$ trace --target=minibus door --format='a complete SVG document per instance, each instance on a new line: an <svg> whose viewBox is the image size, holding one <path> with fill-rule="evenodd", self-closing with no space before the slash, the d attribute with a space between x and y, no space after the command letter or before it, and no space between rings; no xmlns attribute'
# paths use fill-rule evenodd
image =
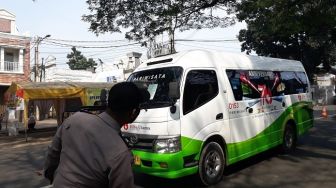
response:
<svg viewBox="0 0 336 188"><path fill-rule="evenodd" d="M201 140L206 137L213 132L219 132L221 128L223 117L224 119L223 108L223 100L219 97L223 97L219 93L218 82L217 75L215 70L200 70L190 70L187 74L184 80L185 80L184 88L182 98L182 105L181 128L181 135L194 139Z"/></svg>

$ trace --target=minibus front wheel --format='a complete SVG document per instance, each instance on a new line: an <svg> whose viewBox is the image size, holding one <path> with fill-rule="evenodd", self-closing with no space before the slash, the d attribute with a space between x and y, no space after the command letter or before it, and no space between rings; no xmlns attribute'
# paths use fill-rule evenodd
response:
<svg viewBox="0 0 336 188"><path fill-rule="evenodd" d="M202 151L200 158L199 165L199 175L202 183L207 186L215 184L221 181L223 175L225 164L225 158L224 153L221 147L218 143L214 142L208 142Z"/></svg>

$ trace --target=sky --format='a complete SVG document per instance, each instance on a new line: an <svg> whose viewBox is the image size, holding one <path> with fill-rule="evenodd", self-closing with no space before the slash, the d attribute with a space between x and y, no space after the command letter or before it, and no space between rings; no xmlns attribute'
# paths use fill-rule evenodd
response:
<svg viewBox="0 0 336 188"><path fill-rule="evenodd" d="M143 53L142 59L146 59L146 48L136 45L126 45L135 41L126 41L123 33L108 33L97 36L88 30L89 24L81 20L82 15L88 13L88 6L85 0L35 0L35 2L31 0L0 0L0 8L8 11L16 16L16 24L20 34L29 36L33 39L37 37L43 37L47 35L52 35L40 43L39 48L39 58L52 59L51 57L55 57L57 66L67 68L66 62L67 60L66 56L71 50L71 45L91 47L105 46L107 48L77 48L82 54L88 58L92 58L98 62L98 58L102 60L105 64L113 65L118 63L119 59L125 57L126 53L133 51ZM236 39L239 30L245 28L246 24L237 22L234 26L226 28L207 29L186 31L182 33L176 33L175 39L217 40L215 39L228 40ZM231 52L240 52L240 44L237 40L232 42L216 42L212 43L192 42L176 42L176 50L179 51L195 49L218 49ZM31 55L31 62L33 62L34 55ZM94 41L106 41L104 42L92 42ZM77 41L90 41L88 42L79 42ZM110 47L112 46L123 46L121 47ZM66 43L68 45L59 45L62 44Z"/></svg>

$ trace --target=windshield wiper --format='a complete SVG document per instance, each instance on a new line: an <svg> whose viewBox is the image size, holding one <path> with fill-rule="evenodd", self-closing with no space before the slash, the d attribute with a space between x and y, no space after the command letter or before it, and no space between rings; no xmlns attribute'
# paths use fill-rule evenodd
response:
<svg viewBox="0 0 336 188"><path fill-rule="evenodd" d="M176 101L175 101L171 99L168 101L153 101L151 100L140 104L140 109L144 109L147 110L148 108L152 108L164 106L172 106L174 105Z"/></svg>
<svg viewBox="0 0 336 188"><path fill-rule="evenodd" d="M148 109L150 105L149 106L149 102L143 102L145 103L141 103L139 106L140 109L144 109L147 110Z"/></svg>

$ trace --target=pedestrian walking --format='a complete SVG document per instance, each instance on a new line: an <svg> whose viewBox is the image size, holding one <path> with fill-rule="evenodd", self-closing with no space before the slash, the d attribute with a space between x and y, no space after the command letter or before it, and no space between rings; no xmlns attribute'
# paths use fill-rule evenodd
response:
<svg viewBox="0 0 336 188"><path fill-rule="evenodd" d="M35 130L36 120L34 115L32 113L29 117L28 122L28 131L30 132L34 130Z"/></svg>
<svg viewBox="0 0 336 188"><path fill-rule="evenodd" d="M54 188L75 187L97 187L101 188L106 187L122 187L129 188L134 187L133 175L131 165L133 158L129 150L120 135L120 129L122 125L133 122L139 114L140 111L139 104L148 98L150 94L144 94L135 84L128 82L122 82L113 86L109 92L108 103L106 111L98 115L82 112L77 112L64 121L64 122L58 129L48 150L44 170L44 176L52 182Z"/></svg>

